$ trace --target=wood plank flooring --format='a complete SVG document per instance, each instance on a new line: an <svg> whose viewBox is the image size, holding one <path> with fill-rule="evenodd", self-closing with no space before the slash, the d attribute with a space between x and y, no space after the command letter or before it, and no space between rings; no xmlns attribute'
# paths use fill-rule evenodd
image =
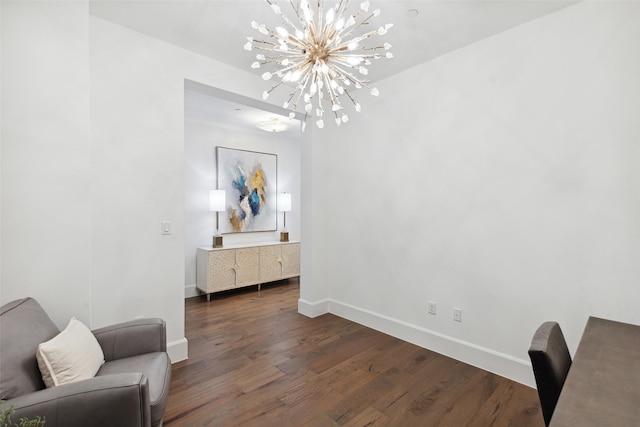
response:
<svg viewBox="0 0 640 427"><path fill-rule="evenodd" d="M165 418L165 427L186 426L449 426L453 427L470 426L540 427L544 426L536 390L408 343L330 314L311 319L297 313L299 286L297 278L263 286L259 293L255 287L214 295L209 303L204 297L186 300L186 335L189 341L189 359L173 366L171 387Z"/></svg>

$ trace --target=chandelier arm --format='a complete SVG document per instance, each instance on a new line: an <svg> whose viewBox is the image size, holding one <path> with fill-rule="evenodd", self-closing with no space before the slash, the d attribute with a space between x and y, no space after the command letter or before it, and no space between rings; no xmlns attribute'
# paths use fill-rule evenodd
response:
<svg viewBox="0 0 640 427"><path fill-rule="evenodd" d="M375 35L377 35L377 29L376 31L372 31L370 32L344 42L336 46L331 50L333 51L337 51L348 50L348 45L354 42L355 39L357 44ZM362 49L364 48L359 48Z"/></svg>
<svg viewBox="0 0 640 427"><path fill-rule="evenodd" d="M354 65L353 65L347 62L338 60L339 59L334 58L333 65L333 67L337 70L338 70L345 75L353 77L357 82L361 83L366 81L368 80L364 79L361 80L356 77L350 72L347 70L343 68L345 67L352 69L357 70L361 67L357 66L360 64Z"/></svg>
<svg viewBox="0 0 640 427"><path fill-rule="evenodd" d="M364 9L358 8L354 14L352 15L354 19L354 26L356 22L358 17L362 14L363 10Z"/></svg>
<svg viewBox="0 0 640 427"><path fill-rule="evenodd" d="M282 38L278 33L270 29L266 28L265 29L268 33L269 36L276 39L276 40L281 41L286 43L286 39ZM277 46L275 43L271 43L272 45Z"/></svg>
<svg viewBox="0 0 640 427"><path fill-rule="evenodd" d="M287 25L295 31L295 32L300 31L296 25L291 21L289 19L284 13L280 14L280 15ZM299 19L299 16L298 17Z"/></svg>
<svg viewBox="0 0 640 427"><path fill-rule="evenodd" d="M348 90L345 89L345 93L349 99L350 99L354 106L357 106L358 104L356 100L352 97Z"/></svg>
<svg viewBox="0 0 640 427"><path fill-rule="evenodd" d="M306 62L302 64L299 62L297 63L291 65L291 66L284 69L278 71L278 73L283 73L297 68L300 74L305 74L309 73L308 69L310 65ZM284 76L283 78L283 83L284 81Z"/></svg>
<svg viewBox="0 0 640 427"><path fill-rule="evenodd" d="M298 98L294 104L294 109L298 110L297 109L297 106L301 98L303 97L304 91L309 81L312 76L311 70L307 70L304 75L303 82L299 85L298 85L296 90L299 90Z"/></svg>
<svg viewBox="0 0 640 427"><path fill-rule="evenodd" d="M335 30L333 27L333 25L325 25L323 29L322 40L328 41L331 40L333 34L334 36L335 34Z"/></svg>
<svg viewBox="0 0 640 427"><path fill-rule="evenodd" d="M286 104L288 106L284 108L288 108L289 105L293 99L296 95L297 94L298 96L296 100L293 105L293 111L297 111L298 105L299 102L302 95L302 91L296 87L296 89L291 93L289 98Z"/></svg>
<svg viewBox="0 0 640 427"><path fill-rule="evenodd" d="M272 64L283 65L282 62L284 60L289 60L295 64L299 64L305 61L305 56L300 54L293 55L270 55L268 56L262 55L262 59L257 56L255 58ZM277 51L271 51L274 52L279 52ZM264 50L267 51L269 50Z"/></svg>
<svg viewBox="0 0 640 427"><path fill-rule="evenodd" d="M332 86L331 86L329 77L326 73L322 75L323 78L325 87L327 87L327 93L328 93L331 105L340 105L338 98L338 94L335 93ZM333 112L333 107L332 110Z"/></svg>
<svg viewBox="0 0 640 427"><path fill-rule="evenodd" d="M260 66L254 67L255 68L260 68L262 66L271 64L275 64L280 65L280 61L276 58L272 57L265 57L265 59L261 61L260 62L256 61ZM275 71L276 74L280 74L285 71L288 71L288 69L283 69L285 70L279 70Z"/></svg>
<svg viewBox="0 0 640 427"><path fill-rule="evenodd" d="M317 28L322 29L323 27L322 22L324 14L324 9L323 4L324 6L323 0L317 0L317 12L318 10L317 17L318 21Z"/></svg>
<svg viewBox="0 0 640 427"><path fill-rule="evenodd" d="M311 74L311 69L310 71L311 64L309 61L305 61L300 71L304 73L305 77L304 85L306 86L308 80Z"/></svg>
<svg viewBox="0 0 640 427"><path fill-rule="evenodd" d="M365 47L364 46L359 49L365 51L373 50L375 50L373 51L381 49L386 50L388 50L383 46Z"/></svg>
<svg viewBox="0 0 640 427"><path fill-rule="evenodd" d="M312 21L308 28L310 37L311 37L313 43L317 45L318 44L320 44L321 40L319 40L316 31L315 26Z"/></svg>
<svg viewBox="0 0 640 427"><path fill-rule="evenodd" d="M346 78L346 73L339 67L335 65L337 64L333 64L330 68L331 79L337 83L337 80L343 80L343 82Z"/></svg>
<svg viewBox="0 0 640 427"><path fill-rule="evenodd" d="M344 77L351 81L352 83L357 84L358 84L369 89L370 89L369 84L368 86L369 81L365 80L361 80L356 77L351 73L347 72L337 65L334 64L335 69L340 71Z"/></svg>
<svg viewBox="0 0 640 427"><path fill-rule="evenodd" d="M331 84L331 80L335 81L335 79L330 77L328 74L323 74L324 83L327 88L327 93L329 94L331 109L334 114L336 120L336 124L339 126L341 122L339 116L344 115L343 108L340 102L339 94L335 92L335 91ZM338 108L334 108L337 104ZM336 76L335 72L332 73Z"/></svg>
<svg viewBox="0 0 640 427"><path fill-rule="evenodd" d="M283 50L266 47L256 46L254 49L266 52L273 52L279 54L268 57L271 58L297 58L304 59L307 55L302 52L295 51L288 51L284 52Z"/></svg>
<svg viewBox="0 0 640 427"><path fill-rule="evenodd" d="M290 4L299 21L303 24L303 19L300 15L299 10L299 3L297 8L292 1L294 0L289 0L289 4Z"/></svg>
<svg viewBox="0 0 640 427"><path fill-rule="evenodd" d="M292 64L291 66L284 68L276 72L280 74L288 72L299 67L299 65L297 62L296 64Z"/></svg>
<svg viewBox="0 0 640 427"><path fill-rule="evenodd" d="M350 67L350 68L354 68L362 62L362 61L357 64L354 64L348 61L353 58L370 59L379 59L383 57L383 55L377 54L350 54L352 55L344 54L340 55L333 55L332 59L336 62L343 64Z"/></svg>
<svg viewBox="0 0 640 427"><path fill-rule="evenodd" d="M277 40L282 43L287 44L288 39L291 39L291 35L286 39L283 38L278 34L272 30L265 28L268 36L272 38ZM279 45L271 41L259 39L254 39L253 42L263 44L269 46L273 46L273 51L283 51L280 49L278 49ZM255 48L264 50L268 48L266 48L256 45ZM298 44L298 48L304 48L304 44ZM296 40L298 39L293 38ZM292 43L293 45L293 40Z"/></svg>
<svg viewBox="0 0 640 427"><path fill-rule="evenodd" d="M293 47L296 47L302 50L306 49L306 44L293 35L289 34L287 40L282 40L286 43L290 43Z"/></svg>
<svg viewBox="0 0 640 427"><path fill-rule="evenodd" d="M372 14L367 17L360 22L356 22L356 23L348 32L344 33L345 34L339 33L339 34L342 38L347 37L352 34L355 30L364 25L368 25L370 20L376 16L373 12ZM359 12L358 14L353 17L355 18L360 14ZM373 31L376 32L378 31Z"/></svg>
<svg viewBox="0 0 640 427"><path fill-rule="evenodd" d="M254 43L265 44L263 45L277 46L277 44L267 40L258 40L254 39L253 42ZM260 48L259 44L255 46L255 48Z"/></svg>
<svg viewBox="0 0 640 427"><path fill-rule="evenodd" d="M269 90L265 91L266 94L269 95L277 88L283 84L283 82L278 82L277 84L273 85L272 86Z"/></svg>
<svg viewBox="0 0 640 427"><path fill-rule="evenodd" d="M336 6L337 13L336 16L341 17L342 17L343 13L345 12L349 2L349 0L340 0L338 4Z"/></svg>
<svg viewBox="0 0 640 427"><path fill-rule="evenodd" d="M321 112L317 115L320 117L323 117L324 109L322 105L323 95L320 93L322 92L324 88L319 86L321 85L318 82L318 74L315 74L315 80L316 84L318 87L317 93L318 95L317 99L318 99L318 111ZM324 84L321 79L320 82L322 82L322 86ZM310 99L310 102L313 98L313 95Z"/></svg>
<svg viewBox="0 0 640 427"><path fill-rule="evenodd" d="M307 0L302 0L299 5L299 9L303 9L303 15L305 15L304 10L308 11L309 17L308 20L306 16L300 16L298 9L294 8L304 30L309 31L309 34L316 43L317 41L315 34L315 30L314 25L313 14L310 6ZM292 0L290 2L293 8Z"/></svg>
<svg viewBox="0 0 640 427"><path fill-rule="evenodd" d="M340 0L340 2L333 7L334 13L334 17L333 21L330 25L326 25L324 29L324 40L328 40L332 39L337 36L341 32L336 28L336 24L342 17L343 19L342 15L345 11L348 0Z"/></svg>
<svg viewBox="0 0 640 427"><path fill-rule="evenodd" d="M332 105L336 105L339 107L334 109L332 106L332 111L336 120L336 124L339 126L341 122L341 117L346 115L344 111L344 108L341 103L339 94L335 93L335 103Z"/></svg>
<svg viewBox="0 0 640 427"><path fill-rule="evenodd" d="M258 50L266 52L273 52L278 54L276 55L270 56L270 58L275 58L279 57L283 58L287 57L289 58L296 57L305 58L306 56L304 53L300 52L292 51L294 52L288 51L286 52L286 56L285 56L283 51L279 49L277 49L266 47L256 46L255 49Z"/></svg>
<svg viewBox="0 0 640 427"><path fill-rule="evenodd" d="M302 32L298 28L284 13L280 12L278 15L283 19L288 26L296 32ZM289 38L293 44L303 48L305 46L295 37L289 34ZM300 16L297 9L293 6L292 0L288 1L292 7L297 18L302 23ZM265 0L271 7L276 3L273 3L269 0ZM284 40L278 37L277 37L278 40ZM272 45L276 46L275 44Z"/></svg>
<svg viewBox="0 0 640 427"><path fill-rule="evenodd" d="M305 74L303 81L300 85L300 96L302 96L304 92L304 90L312 77L312 73L308 70Z"/></svg>

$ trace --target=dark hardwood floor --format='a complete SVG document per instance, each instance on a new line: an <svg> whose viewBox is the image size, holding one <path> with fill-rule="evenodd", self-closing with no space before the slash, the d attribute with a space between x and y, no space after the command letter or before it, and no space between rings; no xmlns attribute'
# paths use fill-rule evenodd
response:
<svg viewBox="0 0 640 427"><path fill-rule="evenodd" d="M186 300L186 335L189 341L189 359L173 366L171 389L165 417L165 426L449 426L486 426L540 427L544 425L535 390L330 314L311 319L297 313L299 286L297 278L263 286L259 293L255 287L212 296L211 303L203 297Z"/></svg>

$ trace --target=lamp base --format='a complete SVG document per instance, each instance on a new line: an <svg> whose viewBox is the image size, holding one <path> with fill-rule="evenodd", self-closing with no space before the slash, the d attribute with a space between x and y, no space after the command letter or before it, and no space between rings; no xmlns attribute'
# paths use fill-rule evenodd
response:
<svg viewBox="0 0 640 427"><path fill-rule="evenodd" d="M213 247L216 248L222 248L223 246L223 236L221 235L217 236L213 236Z"/></svg>
<svg viewBox="0 0 640 427"><path fill-rule="evenodd" d="M289 240L289 233L287 232L281 232L280 235L280 241L283 242L288 242Z"/></svg>

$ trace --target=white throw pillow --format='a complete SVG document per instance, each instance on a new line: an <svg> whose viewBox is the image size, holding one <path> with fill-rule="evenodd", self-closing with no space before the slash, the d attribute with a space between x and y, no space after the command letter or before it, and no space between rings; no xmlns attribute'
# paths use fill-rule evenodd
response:
<svg viewBox="0 0 640 427"><path fill-rule="evenodd" d="M45 384L47 388L94 377L100 367L104 362L104 354L94 335L83 323L72 317L67 327L55 337L46 342L39 344L36 355L39 367Z"/></svg>

